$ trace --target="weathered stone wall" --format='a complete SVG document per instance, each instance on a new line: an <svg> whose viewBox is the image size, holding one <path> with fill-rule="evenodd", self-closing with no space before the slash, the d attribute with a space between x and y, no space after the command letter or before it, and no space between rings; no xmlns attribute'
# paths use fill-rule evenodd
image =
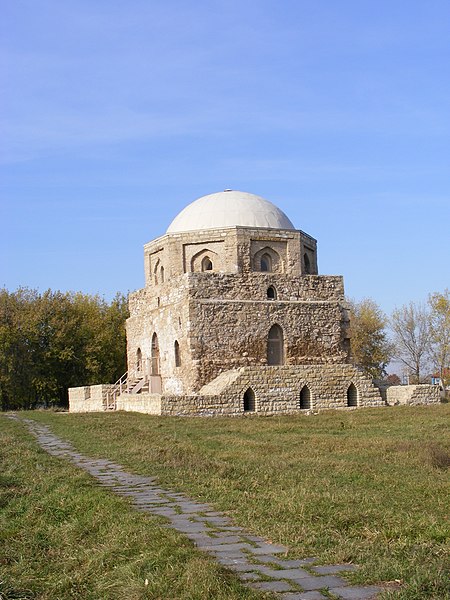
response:
<svg viewBox="0 0 450 600"><path fill-rule="evenodd" d="M116 410L121 411L128 411L139 412L148 414L161 415L161 395L157 394L151 394L144 393L140 394L123 394L116 400Z"/></svg>
<svg viewBox="0 0 450 600"><path fill-rule="evenodd" d="M386 401L388 405L423 405L439 403L440 401L440 395L439 386L424 384L419 384L421 385L391 386L386 389Z"/></svg>
<svg viewBox="0 0 450 600"><path fill-rule="evenodd" d="M174 396L163 396L162 401L162 414L178 416L197 415L201 416L216 415L244 415L244 394L250 387L255 395L255 413L267 415L286 413L307 412L300 409L300 393L304 385L308 386L310 393L311 410L340 409L347 408L348 399L347 394L349 386L353 383L357 390L357 407L376 407L385 405L378 390L369 379L353 366L348 364L318 365L240 368L220 375L217 379L201 389L198 395Z"/></svg>
<svg viewBox="0 0 450 600"><path fill-rule="evenodd" d="M102 384L98 385L70 388L68 389L69 397L69 411L74 413L77 412L100 412L105 410L105 406L107 393L113 386L109 384Z"/></svg>

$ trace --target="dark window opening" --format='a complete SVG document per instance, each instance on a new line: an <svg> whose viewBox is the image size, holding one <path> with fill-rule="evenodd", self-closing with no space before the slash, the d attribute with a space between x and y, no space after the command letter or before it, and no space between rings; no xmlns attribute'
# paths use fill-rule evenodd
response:
<svg viewBox="0 0 450 600"><path fill-rule="evenodd" d="M262 272L271 272L272 270L272 259L270 255L266 253L261 256L261 258L260 267Z"/></svg>
<svg viewBox="0 0 450 600"><path fill-rule="evenodd" d="M254 391L250 388L248 388L244 394L243 400L244 406L244 412L256 411L255 410L255 395Z"/></svg>
<svg viewBox="0 0 450 600"><path fill-rule="evenodd" d="M152 335L151 352L151 374L154 376L160 374L160 355L158 339L156 332Z"/></svg>
<svg viewBox="0 0 450 600"><path fill-rule="evenodd" d="M164 283L165 279L164 268L165 267L161 266L160 271L160 275L161 283Z"/></svg>
<svg viewBox="0 0 450 600"><path fill-rule="evenodd" d="M311 273L311 265L309 257L306 252L304 255L304 267L306 275Z"/></svg>
<svg viewBox="0 0 450 600"><path fill-rule="evenodd" d="M142 352L140 348L138 348L136 354L136 368L137 372L140 372L142 369Z"/></svg>
<svg viewBox="0 0 450 600"><path fill-rule="evenodd" d="M271 328L268 335L267 354L267 361L268 365L284 365L284 344L283 331L279 325L275 324Z"/></svg>
<svg viewBox="0 0 450 600"><path fill-rule="evenodd" d="M351 383L347 391L347 406L352 407L356 407L358 404L358 391L354 384L352 383Z"/></svg>
<svg viewBox="0 0 450 600"><path fill-rule="evenodd" d="M181 366L181 362L180 349L178 341L175 341L174 346L175 361L175 365L176 367L180 367Z"/></svg>
<svg viewBox="0 0 450 600"><path fill-rule="evenodd" d="M270 286L267 290L267 297L269 300L273 300L277 299L277 294L276 289L272 286Z"/></svg>
<svg viewBox="0 0 450 600"><path fill-rule="evenodd" d="M309 410L311 407L311 394L309 389L307 385L304 385L300 393L300 409L303 410Z"/></svg>
<svg viewBox="0 0 450 600"><path fill-rule="evenodd" d="M203 272L213 270L213 265L211 259L207 256L205 256L202 261L201 265L202 269Z"/></svg>

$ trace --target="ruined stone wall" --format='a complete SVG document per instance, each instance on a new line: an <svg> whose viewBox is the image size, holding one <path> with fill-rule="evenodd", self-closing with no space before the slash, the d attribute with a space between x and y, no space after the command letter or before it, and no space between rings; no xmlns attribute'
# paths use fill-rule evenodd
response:
<svg viewBox="0 0 450 600"><path fill-rule="evenodd" d="M290 302L268 301L253 302L227 301L210 301L201 300L191 303L190 320L197 325L191 332L190 341L192 356L198 371L197 388L216 377L221 371L244 366L266 365L267 361L267 339L270 328L275 324L280 325L284 334L285 365L303 364L340 363L348 361L349 344L343 322L345 314L338 302Z"/></svg>
<svg viewBox="0 0 450 600"><path fill-rule="evenodd" d="M217 390L213 381L199 391L199 395L167 396L162 398L162 414L177 416L198 415L202 416L215 415L244 415L244 393L250 387L255 395L255 414L271 415L285 413L304 413L308 411L300 409L300 393L304 385L308 386L310 393L310 410L341 409L348 408L347 390L353 382L357 390L357 407L377 407L385 405L378 390L369 379L353 366L348 364L316 365L247 368L242 368L228 373L229 382L224 386L224 374L217 378Z"/></svg>
<svg viewBox="0 0 450 600"><path fill-rule="evenodd" d="M440 401L440 395L439 386L426 384L421 384L419 385L391 386L386 389L386 400L388 405L423 405L439 403Z"/></svg>

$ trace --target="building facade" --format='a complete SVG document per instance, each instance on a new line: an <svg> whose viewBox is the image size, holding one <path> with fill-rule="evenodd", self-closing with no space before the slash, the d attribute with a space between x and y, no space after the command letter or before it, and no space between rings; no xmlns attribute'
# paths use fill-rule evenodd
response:
<svg viewBox="0 0 450 600"><path fill-rule="evenodd" d="M343 277L318 275L316 240L294 226L285 214L273 204L253 194L228 190L200 198L189 205L175 218L164 235L144 246L145 287L129 296L130 317L127 322L127 345L128 373L114 386L102 386L97 401L105 409L137 410L150 413L180 415L240 414L250 412L269 414L306 410L384 405L379 390L350 361L349 314L345 303ZM71 389L71 411L86 409L91 398L89 388Z"/></svg>

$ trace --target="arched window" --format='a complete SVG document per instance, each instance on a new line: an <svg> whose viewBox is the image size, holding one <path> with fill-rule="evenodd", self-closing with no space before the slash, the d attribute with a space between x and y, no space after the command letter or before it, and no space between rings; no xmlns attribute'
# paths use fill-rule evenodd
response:
<svg viewBox="0 0 450 600"><path fill-rule="evenodd" d="M268 335L267 350L267 361L268 365L284 365L284 343L283 332L281 328L278 324L274 324L271 328Z"/></svg>
<svg viewBox="0 0 450 600"><path fill-rule="evenodd" d="M303 410L309 410L311 407L311 395L310 390L307 385L304 385L300 393L300 409Z"/></svg>
<svg viewBox="0 0 450 600"><path fill-rule="evenodd" d="M354 384L352 383L351 383L347 391L347 406L352 407L356 407L358 404L358 391Z"/></svg>
<svg viewBox="0 0 450 600"><path fill-rule="evenodd" d="M142 370L142 352L140 348L138 348L136 354L136 371L139 372Z"/></svg>
<svg viewBox="0 0 450 600"><path fill-rule="evenodd" d="M255 411L255 394L252 388L248 388L245 392L243 397L244 411L244 412L248 412Z"/></svg>
<svg viewBox="0 0 450 600"><path fill-rule="evenodd" d="M152 335L151 354L151 375L160 375L160 356L158 338L156 332Z"/></svg>
<svg viewBox="0 0 450 600"><path fill-rule="evenodd" d="M180 349L178 341L176 340L174 344L175 365L176 367L180 367L181 366L181 362Z"/></svg>
<svg viewBox="0 0 450 600"><path fill-rule="evenodd" d="M267 253L266 253L261 256L260 267L262 272L271 272L272 270L272 257Z"/></svg>
<svg viewBox="0 0 450 600"><path fill-rule="evenodd" d="M161 283L164 283L165 279L165 273L164 268L165 267L161 266L160 271L160 277Z"/></svg>
<svg viewBox="0 0 450 600"><path fill-rule="evenodd" d="M277 293L275 288L273 287L275 286L270 286L267 290L267 297L269 300L273 300L277 299Z"/></svg>
<svg viewBox="0 0 450 600"><path fill-rule="evenodd" d="M304 261L304 268L305 274L310 274L311 272L311 266L309 257L306 252L303 257Z"/></svg>
<svg viewBox="0 0 450 600"><path fill-rule="evenodd" d="M156 286L159 283L158 278L158 274L160 267L160 260L157 260L157 261L154 268L154 278Z"/></svg>
<svg viewBox="0 0 450 600"><path fill-rule="evenodd" d="M213 265L211 259L207 256L205 256L202 261L201 266L202 272L209 271L213 270Z"/></svg>

